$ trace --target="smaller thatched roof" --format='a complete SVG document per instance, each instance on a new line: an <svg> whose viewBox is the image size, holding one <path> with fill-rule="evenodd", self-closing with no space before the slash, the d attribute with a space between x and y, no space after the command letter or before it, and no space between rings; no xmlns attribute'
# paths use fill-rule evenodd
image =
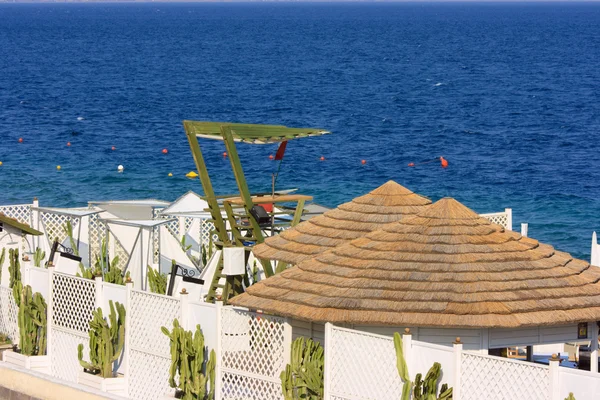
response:
<svg viewBox="0 0 600 400"><path fill-rule="evenodd" d="M455 200L447 198L439 201L414 217L386 225L382 229L328 251L252 286L243 294L232 299L230 303L274 314L312 321L369 325L489 328L553 325L600 320L600 269L544 244L493 224Z"/></svg>
<svg viewBox="0 0 600 400"><path fill-rule="evenodd" d="M380 228L386 224L398 221L403 217L415 215L431 204L430 200L413 192L393 181L389 181L367 194L348 202L300 224L280 234L266 239L264 243L256 246L253 250L255 256L263 259L280 260L291 264L295 264L339 245L360 237Z"/></svg>
<svg viewBox="0 0 600 400"><path fill-rule="evenodd" d="M8 217L4 213L0 213L0 223L8 225L20 230L24 233L37 236L42 234L42 233L32 228L28 224L22 223L15 219Z"/></svg>

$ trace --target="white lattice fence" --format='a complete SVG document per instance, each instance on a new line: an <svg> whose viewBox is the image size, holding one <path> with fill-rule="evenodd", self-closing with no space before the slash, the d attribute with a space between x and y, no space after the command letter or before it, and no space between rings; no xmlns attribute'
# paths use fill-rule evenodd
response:
<svg viewBox="0 0 600 400"><path fill-rule="evenodd" d="M396 400L400 398L403 384L398 374L396 364L396 356L393 339L389 337L332 326L326 340L328 355L328 378L330 395L332 399L349 400Z"/></svg>
<svg viewBox="0 0 600 400"><path fill-rule="evenodd" d="M112 260L113 259L118 256L118 261L116 267L123 271L127 265L128 261L129 261L130 255L125 249L117 238L113 235L112 237L114 241L114 250L115 254L111 255Z"/></svg>
<svg viewBox="0 0 600 400"><path fill-rule="evenodd" d="M549 367L541 365L466 352L463 351L461 361L461 400L478 400L482 399L491 400L545 400L549 399L550 378Z"/></svg>
<svg viewBox="0 0 600 400"><path fill-rule="evenodd" d="M78 371L82 370L77 358L77 348L78 344L84 344L84 354L89 353L88 340L89 323L92 318L92 313L96 305L95 294L96 290L94 281L76 277L56 272L52 272L52 309L51 338L50 342L51 350L51 372L53 376L71 382L76 382Z"/></svg>
<svg viewBox="0 0 600 400"><path fill-rule="evenodd" d="M130 330L128 334L130 338L129 361L130 370L129 375L129 398L144 400L157 399L168 393L175 393L168 384L169 372L171 360L169 338L161 332L161 325L171 329L174 318L181 319L181 307L180 300L172 297L131 290L128 315Z"/></svg>
<svg viewBox="0 0 600 400"><path fill-rule="evenodd" d="M480 216L487 219L491 222L503 226L507 230L512 230L512 209L505 209L505 212L494 213L480 214Z"/></svg>
<svg viewBox="0 0 600 400"><path fill-rule="evenodd" d="M14 343L18 338L18 326L17 321L18 309L14 300L12 289L0 285L0 333L6 334Z"/></svg>
<svg viewBox="0 0 600 400"><path fill-rule="evenodd" d="M99 214L93 214L89 216L89 231L90 261L89 265L92 266L97 258L100 256L102 241L106 236L106 226L103 222L99 220Z"/></svg>
<svg viewBox="0 0 600 400"><path fill-rule="evenodd" d="M221 399L278 400L283 399L279 375L288 362L291 349L291 327L284 318L271 316L232 308L222 308L220 321L219 332L221 367Z"/></svg>
<svg viewBox="0 0 600 400"><path fill-rule="evenodd" d="M31 225L32 220L31 209L31 205L10 205L8 206L0 206L0 212L11 218L18 220L18 221L26 224Z"/></svg>
<svg viewBox="0 0 600 400"><path fill-rule="evenodd" d="M212 236L212 243L219 240L215 230L214 224L205 220L202 220L201 227L200 237L202 246L209 246L211 242L211 234ZM217 248L213 246L213 251Z"/></svg>
<svg viewBox="0 0 600 400"><path fill-rule="evenodd" d="M41 212L40 215L46 236L50 245L57 239L59 243L63 243L67 237L65 229L67 221L70 221L74 232L74 237L76 237L77 227L80 222L80 217L74 217L62 214L47 212Z"/></svg>

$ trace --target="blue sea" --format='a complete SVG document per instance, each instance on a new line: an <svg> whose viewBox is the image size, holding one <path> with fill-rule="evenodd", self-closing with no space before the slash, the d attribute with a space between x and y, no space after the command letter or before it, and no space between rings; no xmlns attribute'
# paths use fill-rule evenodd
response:
<svg viewBox="0 0 600 400"><path fill-rule="evenodd" d="M183 177L194 165L182 126L183 119L231 121L317 127L333 131L333 135L290 142L278 182L278 189L297 187L323 205L334 206L367 192L391 179L435 200L452 195L479 213L513 208L515 230L521 222L529 222L529 235L589 260L591 233L600 227L600 3L423 3L374 3L40 4L0 4L0 162L0 204L30 202L36 195L45 206L82 206L90 200L157 198L173 200L190 189L201 193L201 183ZM276 162L268 160L276 146L238 146L253 191L268 190ZM202 142L215 184L222 194L236 188L221 142ZM408 168L408 164L441 156L450 162L446 170L436 162ZM116 173L119 163L126 167L123 174Z"/></svg>

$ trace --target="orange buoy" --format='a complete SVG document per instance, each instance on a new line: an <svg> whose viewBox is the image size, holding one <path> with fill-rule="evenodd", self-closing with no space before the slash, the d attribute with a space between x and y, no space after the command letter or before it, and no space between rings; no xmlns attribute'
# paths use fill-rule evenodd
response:
<svg viewBox="0 0 600 400"><path fill-rule="evenodd" d="M71 142L67 142L67 147L70 147L71 146Z"/></svg>
<svg viewBox="0 0 600 400"><path fill-rule="evenodd" d="M448 162L444 157L440 157L440 160L442 168L447 168L448 166Z"/></svg>
<svg viewBox="0 0 600 400"><path fill-rule="evenodd" d="M412 162L408 164L409 167L413 167L416 165Z"/></svg>
<svg viewBox="0 0 600 400"><path fill-rule="evenodd" d="M227 152L223 152L222 155L223 157L227 157Z"/></svg>
<svg viewBox="0 0 600 400"><path fill-rule="evenodd" d="M364 164L362 165L366 164L366 160L362 159L364 160L361 160L361 164Z"/></svg>
<svg viewBox="0 0 600 400"><path fill-rule="evenodd" d="M111 148L112 151L115 151L116 149L115 145L114 147L113 145Z"/></svg>
<svg viewBox="0 0 600 400"><path fill-rule="evenodd" d="M271 155L269 155L269 159L272 160L274 159L274 157L271 153Z"/></svg>
<svg viewBox="0 0 600 400"><path fill-rule="evenodd" d="M23 138L19 138L18 141L19 143L23 143Z"/></svg>
<svg viewBox="0 0 600 400"><path fill-rule="evenodd" d="M324 155L323 157L322 155L320 158L320 161L324 161L325 159Z"/></svg>
<svg viewBox="0 0 600 400"><path fill-rule="evenodd" d="M168 149L164 148L162 151L163 154L168 154Z"/></svg>

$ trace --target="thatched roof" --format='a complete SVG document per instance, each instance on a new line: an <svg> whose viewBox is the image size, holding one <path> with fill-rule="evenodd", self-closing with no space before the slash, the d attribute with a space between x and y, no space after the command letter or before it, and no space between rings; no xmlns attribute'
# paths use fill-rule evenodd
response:
<svg viewBox="0 0 600 400"><path fill-rule="evenodd" d="M43 234L42 233L34 229L28 225L24 223L22 223L15 219L7 216L3 213L0 213L0 224L5 224L13 227L17 229L22 231L22 233L27 234L34 235L38 236Z"/></svg>
<svg viewBox="0 0 600 400"><path fill-rule="evenodd" d="M430 200L413 192L393 181L388 182L367 194L341 205L336 208L302 223L278 235L268 238L264 242L253 249L254 255L260 258L283 261L291 264L295 264L344 243L363 236L370 232L379 229L386 224L398 221L403 217L415 215L425 207L431 204Z"/></svg>
<svg viewBox="0 0 600 400"><path fill-rule="evenodd" d="M435 203L417 216L384 226L382 229L328 251L248 288L247 292L232 299L230 303L274 314L312 321L374 325L448 327L508 327L554 325L584 321L600 320L600 269L537 241L491 223L455 200L447 198Z"/></svg>

